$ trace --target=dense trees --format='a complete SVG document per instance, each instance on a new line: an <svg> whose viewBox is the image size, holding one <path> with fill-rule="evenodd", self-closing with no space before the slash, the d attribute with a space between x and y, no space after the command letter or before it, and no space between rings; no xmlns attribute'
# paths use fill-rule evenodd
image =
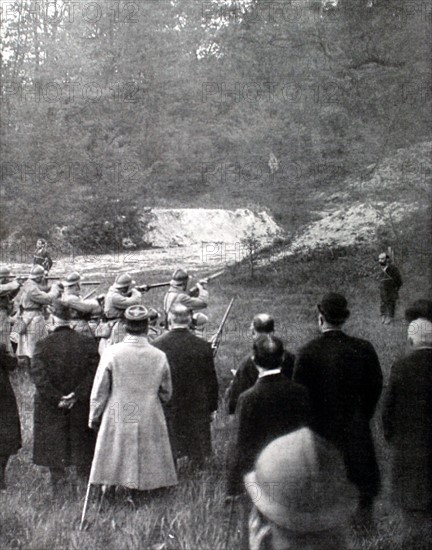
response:
<svg viewBox="0 0 432 550"><path fill-rule="evenodd" d="M285 224L292 224L307 211L314 189L324 190L350 172L362 169L393 148L416 142L426 135L429 122L429 20L424 6L398 0L378 0L370 9L360 0L345 0L329 11L314 3L273 2L228 3L179 0L172 2L114 2L110 0L76 3L61 0L21 0L15 4L4 3L2 16L1 119L1 215L8 221L0 229L4 238L13 231L29 237L42 233L48 235L53 226L68 226L71 238L90 248L109 246L111 239L136 238L140 231L137 209L144 205L257 205L270 207ZM277 170L270 171L268 162L271 154L278 160Z"/></svg>

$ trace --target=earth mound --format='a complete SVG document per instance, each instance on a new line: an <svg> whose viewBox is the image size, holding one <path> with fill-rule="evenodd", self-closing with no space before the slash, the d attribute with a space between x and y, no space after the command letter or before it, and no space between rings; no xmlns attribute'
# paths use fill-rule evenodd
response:
<svg viewBox="0 0 432 550"><path fill-rule="evenodd" d="M164 209L147 209L142 216L148 231L144 238L148 245L164 248L168 247L189 246L199 243L224 243L232 245L239 243L244 239L252 236L263 246L271 244L275 238L283 236L283 231L267 212L254 212L248 209L227 210L223 209L194 209L190 208Z"/></svg>

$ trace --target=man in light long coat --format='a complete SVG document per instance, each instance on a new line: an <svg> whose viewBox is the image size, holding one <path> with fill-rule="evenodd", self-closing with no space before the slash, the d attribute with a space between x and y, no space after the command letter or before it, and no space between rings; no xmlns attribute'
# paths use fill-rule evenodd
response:
<svg viewBox="0 0 432 550"><path fill-rule="evenodd" d="M43 314L43 306L51 304L53 300L60 295L60 290L57 284L53 285L50 290L46 289L42 285L44 274L44 269L39 265L35 265L32 269L28 279L23 286L19 305L23 320L26 326L26 330L24 334L19 334L18 340L17 355L23 357L30 359L33 357L37 342L48 336L47 324Z"/></svg>
<svg viewBox="0 0 432 550"><path fill-rule="evenodd" d="M113 486L121 486L138 490L148 490L177 485L177 477L162 405L170 399L172 391L170 369L166 355L149 344L147 337L149 311L144 306L136 305L128 308L125 313L127 335L124 342L107 347L100 360L91 395L89 425L96 430L100 424L89 483Z"/></svg>
<svg viewBox="0 0 432 550"><path fill-rule="evenodd" d="M12 348L10 340L11 327L10 318L11 309L13 304L12 300L16 296L20 289L20 283L16 280L11 280L12 278L9 268L6 266L0 266L0 344L4 344L6 351L11 352Z"/></svg>

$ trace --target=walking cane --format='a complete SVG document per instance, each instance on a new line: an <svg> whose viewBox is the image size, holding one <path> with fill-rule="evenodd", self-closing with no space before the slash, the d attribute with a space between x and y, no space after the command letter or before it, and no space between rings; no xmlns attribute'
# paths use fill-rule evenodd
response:
<svg viewBox="0 0 432 550"><path fill-rule="evenodd" d="M90 480L89 479L87 486L85 498L84 503L79 529L81 532L84 528L86 512L87 512L89 497L90 496L91 484Z"/></svg>
<svg viewBox="0 0 432 550"><path fill-rule="evenodd" d="M231 533L234 515L235 500L233 497L230 503L229 518L227 533L226 536L225 546L225 550L229 550L229 544Z"/></svg>

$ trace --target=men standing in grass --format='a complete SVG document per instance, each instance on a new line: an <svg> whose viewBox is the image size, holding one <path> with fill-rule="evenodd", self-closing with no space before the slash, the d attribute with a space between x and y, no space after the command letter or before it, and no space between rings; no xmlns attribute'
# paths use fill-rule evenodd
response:
<svg viewBox="0 0 432 550"><path fill-rule="evenodd" d="M380 290L381 304L380 308L381 316L381 322L384 324L391 324L394 320L396 305L398 298L399 290L402 285L402 279L398 268L392 263L389 255L385 253L380 253L378 260L382 270L380 281Z"/></svg>
<svg viewBox="0 0 432 550"><path fill-rule="evenodd" d="M79 476L87 476L90 469L95 440L94 433L87 426L90 393L99 358L96 341L71 329L70 324L70 311L61 301L53 303L52 312L55 327L53 332L46 338L37 343L30 371L36 390L34 401L34 447L33 460L36 465L47 466L50 470L54 491L64 479L66 466L75 466Z"/></svg>
<svg viewBox="0 0 432 550"><path fill-rule="evenodd" d="M404 358L399 360L392 366L388 389L384 400L383 417L384 435L392 450L392 490L393 502L402 511L407 528L417 529L423 527L432 528L432 350L432 300L419 300L406 310L405 316L408 323L408 344L411 352Z"/></svg>
<svg viewBox="0 0 432 550"><path fill-rule="evenodd" d="M254 385L258 378L258 370L253 359L253 355L248 354L241 363L235 374L227 393L228 407L229 414L234 414L236 409L238 400L241 393L245 391ZM267 313L261 313L254 316L250 329L253 342L257 340L261 335L272 334L274 333L275 322L273 317ZM294 355L285 349L281 367L283 374L291 379L294 365Z"/></svg>
<svg viewBox="0 0 432 550"><path fill-rule="evenodd" d="M309 389L313 417L311 427L315 432L331 442L341 451L345 461L349 481L356 485L359 491L359 501L355 519L359 527L367 527L372 525L374 500L380 490L380 475L376 458L370 424L382 390L382 374L378 357L371 343L361 339L349 336L343 332L342 328L350 313L345 297L336 293L328 293L318 305L318 324L322 335L306 344L300 351L297 357L294 372L294 380Z"/></svg>
<svg viewBox="0 0 432 550"><path fill-rule="evenodd" d="M192 333L190 329L191 321L191 315L189 310L185 305L175 304L168 313L169 330L153 342L154 346L166 353L171 371L173 390L172 398L165 407L172 447L176 458L186 456L199 468L203 467L205 461L212 453L210 424L218 407L218 383L210 344Z"/></svg>

